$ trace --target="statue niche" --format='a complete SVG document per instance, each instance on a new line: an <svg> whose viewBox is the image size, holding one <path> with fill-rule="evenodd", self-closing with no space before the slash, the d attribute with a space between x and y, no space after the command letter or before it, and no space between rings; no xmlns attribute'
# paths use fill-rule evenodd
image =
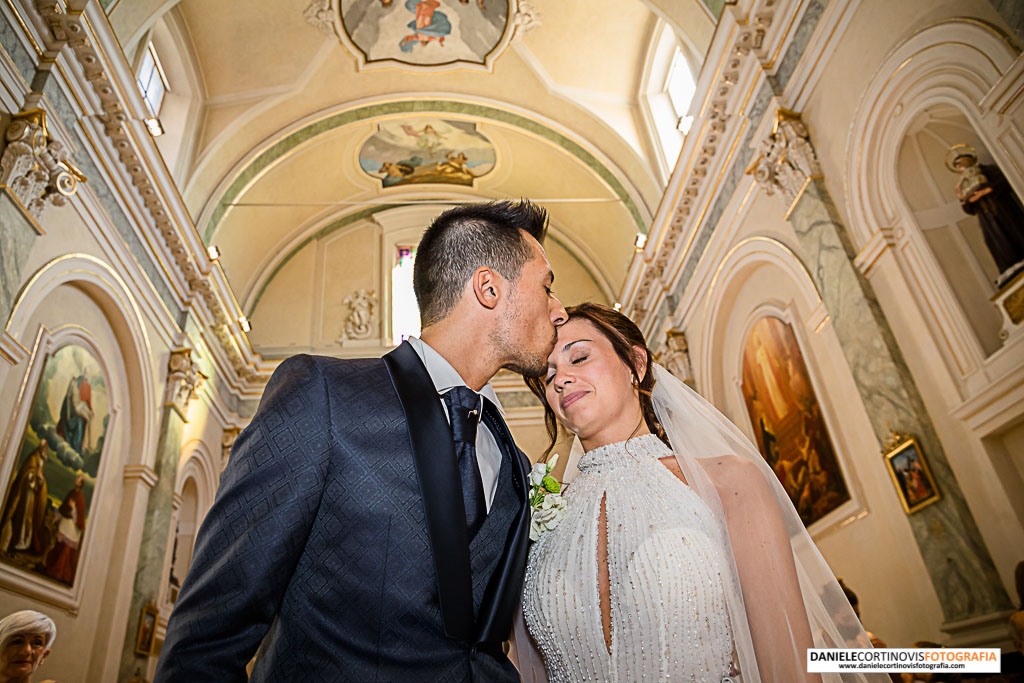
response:
<svg viewBox="0 0 1024 683"><path fill-rule="evenodd" d="M957 195L964 213L976 216L981 227L985 244L1000 272L995 283L998 288L1002 288L1024 269L1024 207L998 167L993 164L980 164L976 151L967 144L953 145L947 154L947 167L960 176L956 186Z"/></svg>

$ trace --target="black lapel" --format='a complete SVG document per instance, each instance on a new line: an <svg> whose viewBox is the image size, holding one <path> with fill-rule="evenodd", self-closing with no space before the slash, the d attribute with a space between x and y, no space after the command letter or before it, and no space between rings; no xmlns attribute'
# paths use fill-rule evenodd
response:
<svg viewBox="0 0 1024 683"><path fill-rule="evenodd" d="M493 435L510 457L512 465L512 473L521 507L509 530L504 551L487 586L477 614L477 642L503 642L509 638L514 612L519 605L526 566L530 524L530 512L528 499L526 458L516 446L508 429L497 408L488 403L484 409L490 413L490 424L497 424L499 433Z"/></svg>
<svg viewBox="0 0 1024 683"><path fill-rule="evenodd" d="M441 612L446 636L472 642L474 626L471 569L465 511L460 479L451 432L435 387L418 355L408 342L404 342L397 348L383 357L404 410L423 500L428 533L434 561Z"/></svg>

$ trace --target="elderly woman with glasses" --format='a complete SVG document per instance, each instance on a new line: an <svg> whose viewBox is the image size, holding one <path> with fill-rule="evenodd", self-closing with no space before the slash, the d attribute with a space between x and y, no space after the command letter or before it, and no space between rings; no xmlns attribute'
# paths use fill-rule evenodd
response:
<svg viewBox="0 0 1024 683"><path fill-rule="evenodd" d="M32 676L48 655L56 634L55 623L47 616L34 610L23 610L11 614L0 621L0 683L31 683Z"/></svg>

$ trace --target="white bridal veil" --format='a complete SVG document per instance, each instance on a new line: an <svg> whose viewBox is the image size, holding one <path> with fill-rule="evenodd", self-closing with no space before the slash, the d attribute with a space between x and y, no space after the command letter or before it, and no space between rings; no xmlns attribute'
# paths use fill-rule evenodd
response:
<svg viewBox="0 0 1024 683"><path fill-rule="evenodd" d="M795 624L800 617L800 597L814 647L870 648L871 644L832 572L808 534L789 497L757 449L737 427L708 402L661 366L654 363L655 385L652 396L655 411L665 430L686 481L708 506L717 520L727 547L759 547L758 526L727 516L716 486L716 469L712 465L729 456L755 467L773 496L789 537L801 594L787 610L787 624ZM744 592L734 558L730 553L729 568L732 580L725 583L742 683L775 683L781 680L778 670L805 671L806 656L791 625L787 633L771 632L752 635L744 603ZM515 647L523 680L527 683L547 680L540 658L530 642L521 614L516 618ZM820 675L824 683L886 683L890 678L884 674L844 673ZM583 453L577 439L566 467L566 482L578 472L577 465ZM756 661L752 638L769 639L772 647L760 649L770 652L772 661ZM747 599L779 600L778 596L768 591L753 593L747 585Z"/></svg>

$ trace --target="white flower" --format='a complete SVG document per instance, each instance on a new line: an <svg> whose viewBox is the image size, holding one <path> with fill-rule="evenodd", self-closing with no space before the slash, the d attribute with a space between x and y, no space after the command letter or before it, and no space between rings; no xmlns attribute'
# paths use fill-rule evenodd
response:
<svg viewBox="0 0 1024 683"><path fill-rule="evenodd" d="M533 466L529 475L529 481L532 486L540 486L542 483L543 477L547 475L547 468L545 463L539 462Z"/></svg>

